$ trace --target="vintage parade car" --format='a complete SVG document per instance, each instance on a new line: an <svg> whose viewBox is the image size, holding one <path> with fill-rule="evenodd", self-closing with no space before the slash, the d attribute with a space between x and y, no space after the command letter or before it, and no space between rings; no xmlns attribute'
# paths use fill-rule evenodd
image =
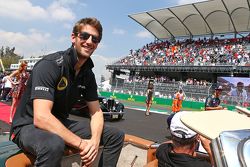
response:
<svg viewBox="0 0 250 167"><path fill-rule="evenodd" d="M104 115L104 119L107 120L119 120L123 118L124 112L124 104L119 101L118 100L111 97L109 97L99 96L98 99L99 99L99 103ZM74 104L72 111L70 113L84 116L89 117L89 113L88 108L84 99L79 99L75 105Z"/></svg>

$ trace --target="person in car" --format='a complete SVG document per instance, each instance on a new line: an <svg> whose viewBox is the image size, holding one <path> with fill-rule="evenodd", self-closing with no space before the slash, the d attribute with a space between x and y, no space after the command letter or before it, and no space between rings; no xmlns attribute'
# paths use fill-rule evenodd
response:
<svg viewBox="0 0 250 167"><path fill-rule="evenodd" d="M183 112L179 112L174 115L171 121L170 127L171 137L171 142L161 144L157 149L156 153L156 157L158 161L158 166L161 167L171 166L172 167L211 167L213 163L213 159L211 150L209 146L211 141L201 136L192 130L190 129L181 122L181 116L187 113L186 111L181 111ZM209 155L210 161L205 160L195 156L195 152L197 149L199 141L201 141L203 147Z"/></svg>

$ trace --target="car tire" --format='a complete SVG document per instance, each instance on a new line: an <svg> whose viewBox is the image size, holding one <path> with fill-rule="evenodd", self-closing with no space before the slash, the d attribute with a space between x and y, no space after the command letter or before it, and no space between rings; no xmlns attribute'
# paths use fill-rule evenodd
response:
<svg viewBox="0 0 250 167"><path fill-rule="evenodd" d="M119 114L118 116L118 120L121 120L123 118L123 114Z"/></svg>

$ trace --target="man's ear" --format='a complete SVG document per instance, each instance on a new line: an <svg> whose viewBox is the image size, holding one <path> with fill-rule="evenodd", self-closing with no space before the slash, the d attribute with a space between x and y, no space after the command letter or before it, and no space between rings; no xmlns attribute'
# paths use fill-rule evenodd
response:
<svg viewBox="0 0 250 167"><path fill-rule="evenodd" d="M71 41L74 46L76 38L76 37L74 33L72 33L71 36Z"/></svg>
<svg viewBox="0 0 250 167"><path fill-rule="evenodd" d="M197 134L196 139L199 143L200 141L200 134Z"/></svg>

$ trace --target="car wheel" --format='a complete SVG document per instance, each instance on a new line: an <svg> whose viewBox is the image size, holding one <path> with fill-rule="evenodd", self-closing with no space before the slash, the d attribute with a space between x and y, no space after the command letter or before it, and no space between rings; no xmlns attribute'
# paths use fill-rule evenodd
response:
<svg viewBox="0 0 250 167"><path fill-rule="evenodd" d="M123 110L122 108L119 112L122 113L118 115L118 118L119 120L122 119L124 114L122 114Z"/></svg>
<svg viewBox="0 0 250 167"><path fill-rule="evenodd" d="M118 117L119 120L121 120L123 116L123 114L119 114Z"/></svg>

